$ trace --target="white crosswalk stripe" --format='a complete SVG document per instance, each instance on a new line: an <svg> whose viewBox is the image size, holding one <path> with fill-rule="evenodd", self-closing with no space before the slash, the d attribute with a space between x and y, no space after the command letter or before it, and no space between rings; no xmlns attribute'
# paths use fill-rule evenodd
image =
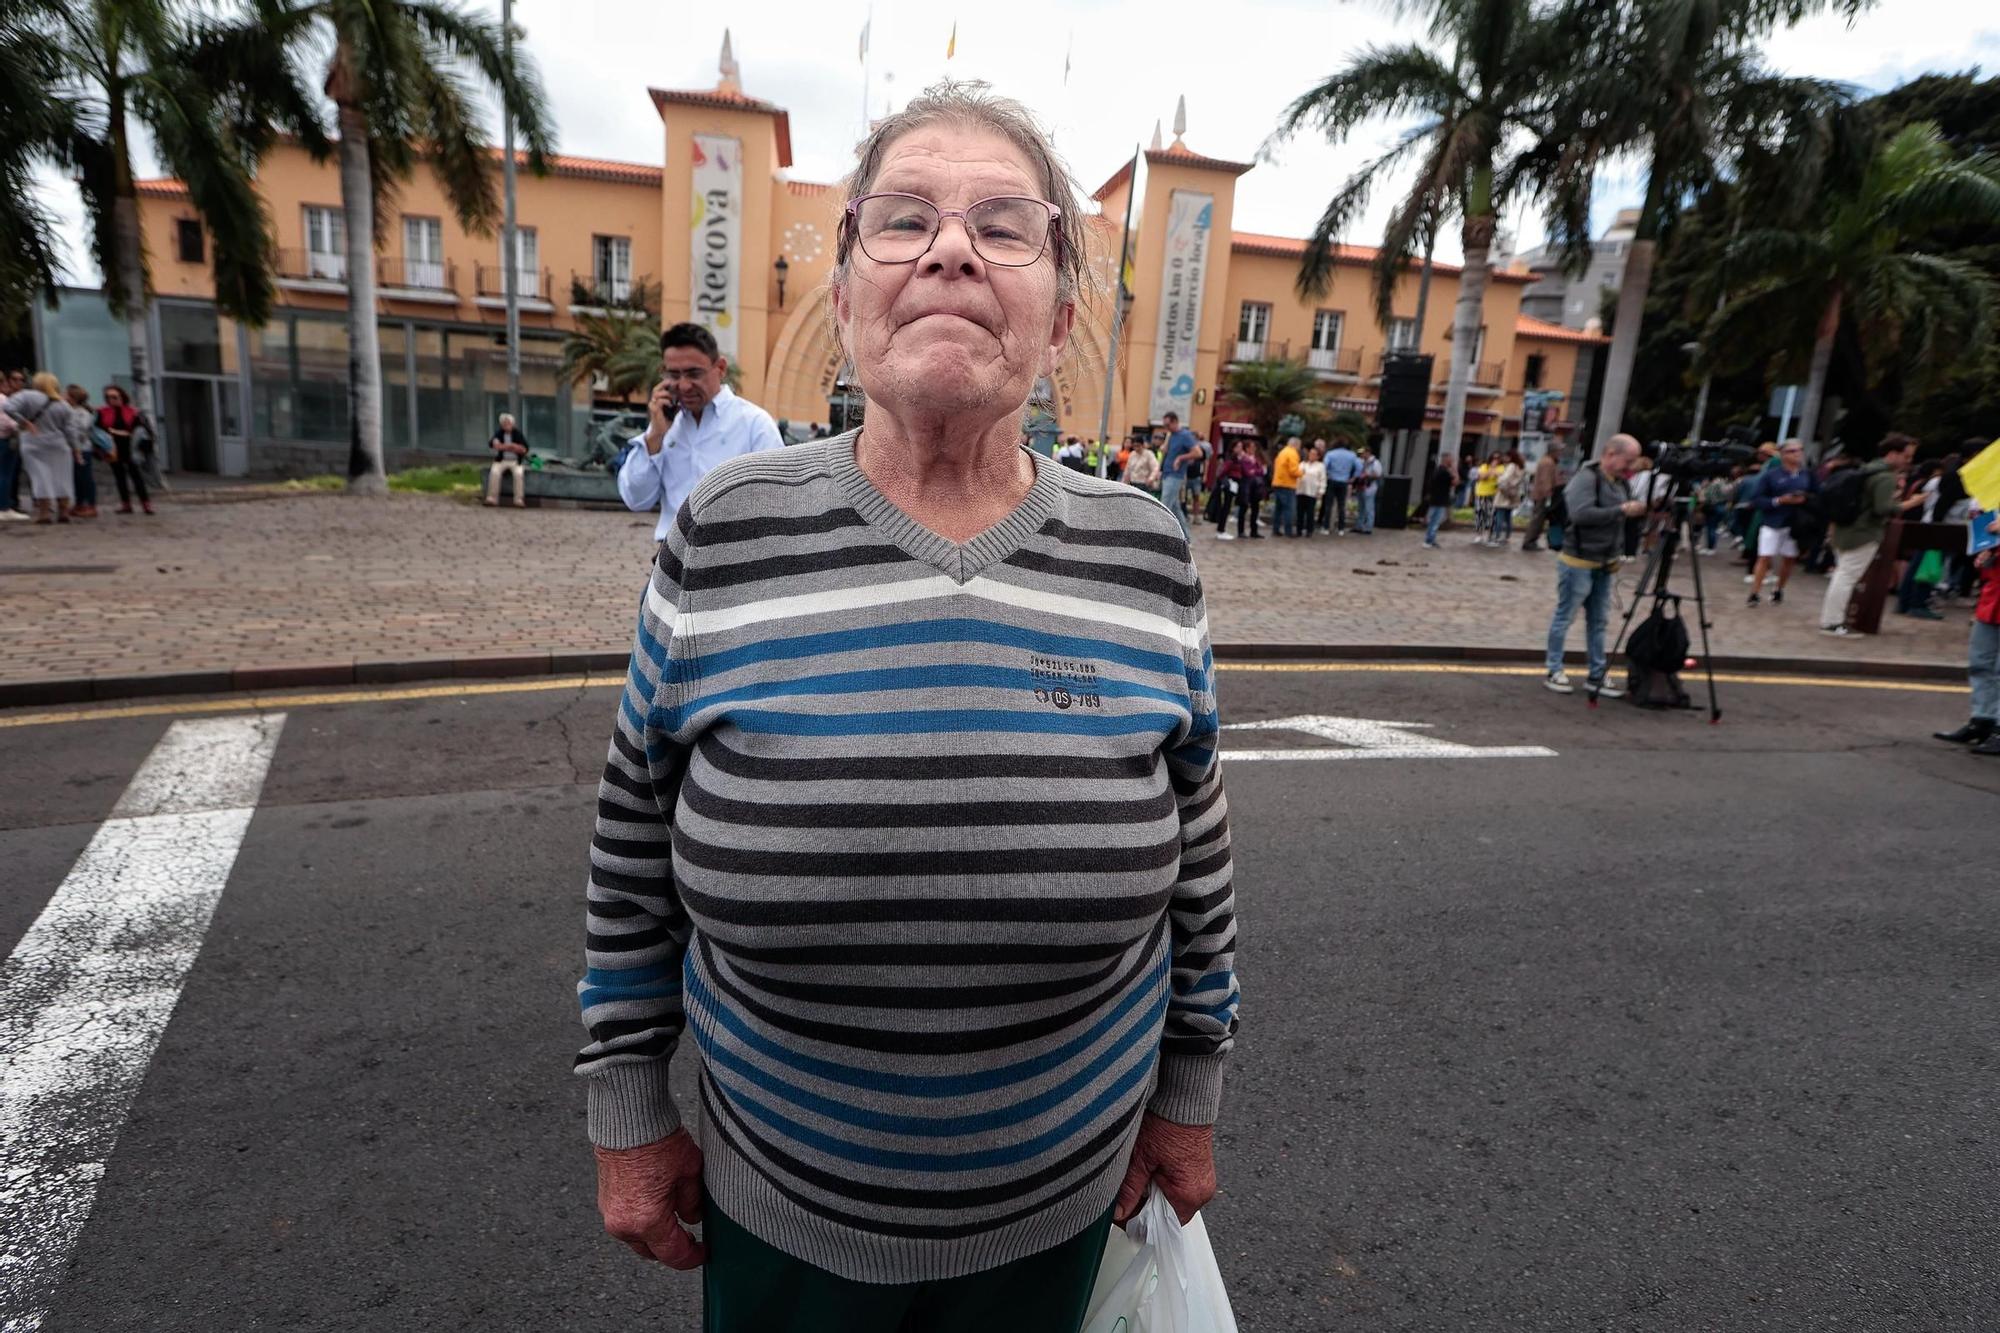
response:
<svg viewBox="0 0 2000 1333"><path fill-rule="evenodd" d="M46 907L0 968L0 1331L21 1333L38 1328L92 1206L111 1151L196 957L253 815L285 718L283 713L175 721L151 753Z"/></svg>

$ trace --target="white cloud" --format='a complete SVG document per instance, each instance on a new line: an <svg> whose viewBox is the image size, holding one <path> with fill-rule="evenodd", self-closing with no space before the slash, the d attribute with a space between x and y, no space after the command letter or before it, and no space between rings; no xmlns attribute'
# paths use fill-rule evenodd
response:
<svg viewBox="0 0 2000 1333"><path fill-rule="evenodd" d="M923 0L879 0L873 7L870 110L901 102L941 74L982 78L1028 103L1054 127L1060 147L1087 189L1102 181L1162 122L1170 135L1176 96L1188 97L1188 145L1211 156L1250 161L1289 99L1369 43L1422 39L1418 23L1392 20L1380 5L1272 0L1171 0L1149 5L1026 0L959 13L957 58L944 60L952 7ZM845 170L863 126L863 71L856 46L869 4L752 0L717 9L644 0L519 0L514 11L545 77L566 153L649 162L662 158L662 129L645 87L713 87L725 15L747 91L790 110L797 178L831 180ZM1780 68L1884 87L1923 71L2000 64L2000 36L1984 0L1887 0L1852 26L1824 17L1770 39L1768 53ZM1340 148L1301 140L1239 180L1235 224L1242 229L1302 236L1347 172L1391 141L1394 126L1372 124ZM73 254L88 271L75 188L50 176L48 201L65 215ZM1601 212L1638 201L1636 172L1602 184ZM1384 192L1350 239L1365 244L1378 235L1394 190ZM1511 217L1524 248L1539 238L1539 224L1526 215ZM1064 55L1073 45L1071 78L1063 83ZM1439 257L1455 258L1456 242L1447 237Z"/></svg>

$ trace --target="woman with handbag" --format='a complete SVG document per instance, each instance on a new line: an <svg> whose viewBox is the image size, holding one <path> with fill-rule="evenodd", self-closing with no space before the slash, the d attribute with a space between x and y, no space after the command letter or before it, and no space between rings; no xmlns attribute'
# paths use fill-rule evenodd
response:
<svg viewBox="0 0 2000 1333"><path fill-rule="evenodd" d="M97 412L97 425L112 441L112 468L120 499L119 514L133 513L131 498L135 491L144 513L150 515L155 512L151 504L145 479L134 449L134 438L143 421L120 386L107 385L104 391L105 405Z"/></svg>
<svg viewBox="0 0 2000 1333"><path fill-rule="evenodd" d="M41 372L32 377L31 386L8 398L0 408L9 422L5 428L16 436L23 465L29 476L36 524L69 523L74 499L74 467L85 446L85 418L62 399L62 385L53 373Z"/></svg>

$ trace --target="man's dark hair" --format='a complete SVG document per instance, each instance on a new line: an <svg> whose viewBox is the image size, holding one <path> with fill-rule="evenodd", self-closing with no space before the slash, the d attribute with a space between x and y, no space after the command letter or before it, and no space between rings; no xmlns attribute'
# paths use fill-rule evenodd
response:
<svg viewBox="0 0 2000 1333"><path fill-rule="evenodd" d="M1163 415L1162 422L1170 422L1178 424L1180 420L1177 412L1169 411Z"/></svg>
<svg viewBox="0 0 2000 1333"><path fill-rule="evenodd" d="M1902 433L1891 433L1884 436L1877 449L1878 457L1916 446L1918 442L1915 437Z"/></svg>
<svg viewBox="0 0 2000 1333"><path fill-rule="evenodd" d="M720 357L719 348L711 331L703 325L690 322L681 322L668 327L661 333L660 346L662 353L673 348L692 348L700 352L712 362Z"/></svg>

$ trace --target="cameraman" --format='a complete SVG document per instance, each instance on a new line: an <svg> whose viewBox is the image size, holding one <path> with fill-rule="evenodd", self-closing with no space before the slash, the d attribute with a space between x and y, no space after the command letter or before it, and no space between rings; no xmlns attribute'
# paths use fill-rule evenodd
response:
<svg viewBox="0 0 2000 1333"><path fill-rule="evenodd" d="M1563 666L1566 635L1580 602L1586 615L1589 686L1595 694L1616 699L1624 692L1608 683L1605 638L1614 574L1623 552L1625 520L1646 513L1647 501L1631 499L1626 482L1642 452L1638 439L1622 433L1607 440L1602 457L1581 467L1564 489L1569 524L1558 560L1557 606L1548 631L1545 688L1561 694L1575 692Z"/></svg>
<svg viewBox="0 0 2000 1333"><path fill-rule="evenodd" d="M1802 508L1817 495L1818 485L1814 474L1804 466L1804 450L1801 440L1785 440L1778 453L1779 465L1760 475L1750 497L1760 520L1757 537L1757 557L1752 573L1752 587L1747 599L1747 606L1759 606L1763 584L1774 557L1780 561L1776 587L1771 599L1773 605L1782 604L1785 588L1800 558L1800 549L1794 527L1804 515Z"/></svg>

